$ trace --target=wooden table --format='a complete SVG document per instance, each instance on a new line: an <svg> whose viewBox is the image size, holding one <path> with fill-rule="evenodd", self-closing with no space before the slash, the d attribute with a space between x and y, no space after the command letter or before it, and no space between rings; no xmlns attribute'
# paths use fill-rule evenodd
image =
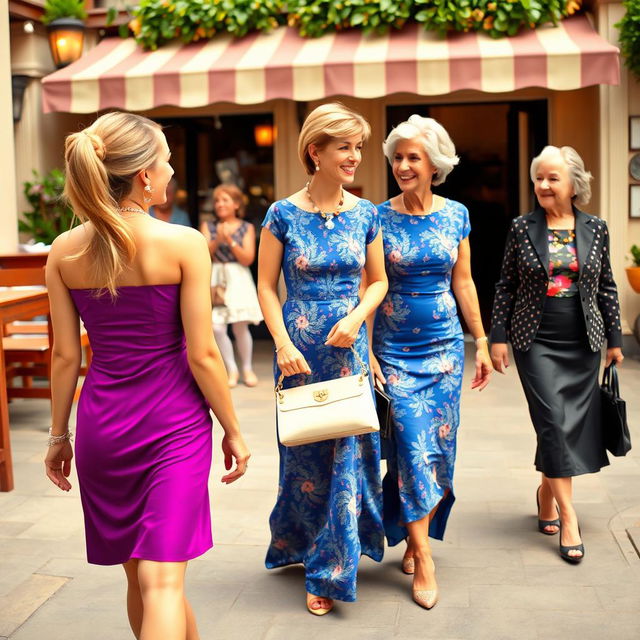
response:
<svg viewBox="0 0 640 640"><path fill-rule="evenodd" d="M46 252L32 253L22 252L20 253L0 253L0 268L31 268L44 267L46 263L49 254Z"/></svg>
<svg viewBox="0 0 640 640"><path fill-rule="evenodd" d="M24 320L49 313L49 303L46 289L36 290L0 290L0 345L3 334L4 324L18 320ZM0 491L10 491L14 488L9 426L8 403L6 384L6 374L4 352L0 347Z"/></svg>

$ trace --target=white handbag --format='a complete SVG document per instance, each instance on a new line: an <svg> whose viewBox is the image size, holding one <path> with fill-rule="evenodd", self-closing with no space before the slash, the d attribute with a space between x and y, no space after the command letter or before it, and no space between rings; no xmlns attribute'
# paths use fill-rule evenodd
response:
<svg viewBox="0 0 640 640"><path fill-rule="evenodd" d="M358 374L287 389L281 388L285 375L281 375L275 389L278 432L280 443L285 446L294 446L326 440L377 432L380 428L369 380L369 373L366 366L354 348L351 348L362 370Z"/></svg>

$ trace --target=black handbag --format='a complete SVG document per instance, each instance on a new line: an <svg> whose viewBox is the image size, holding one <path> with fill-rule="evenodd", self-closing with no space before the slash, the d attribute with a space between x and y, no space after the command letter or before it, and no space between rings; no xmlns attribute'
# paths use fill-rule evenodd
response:
<svg viewBox="0 0 640 640"><path fill-rule="evenodd" d="M391 437L391 397L374 383L374 391L376 410L380 426L380 437L387 439Z"/></svg>
<svg viewBox="0 0 640 640"><path fill-rule="evenodd" d="M626 403L620 396L618 375L615 363L613 362L604 369L602 383L600 387L602 425L605 448L615 456L624 456L631 450L631 442L626 413Z"/></svg>

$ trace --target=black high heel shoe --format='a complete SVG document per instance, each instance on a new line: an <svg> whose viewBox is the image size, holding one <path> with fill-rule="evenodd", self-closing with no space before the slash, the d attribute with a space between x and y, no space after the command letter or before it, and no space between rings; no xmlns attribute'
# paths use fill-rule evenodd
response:
<svg viewBox="0 0 640 640"><path fill-rule="evenodd" d="M560 519L550 520L542 520L539 518L540 508L539 493L541 485L536 489L536 499L538 519L538 530L542 533L546 535L556 535L560 529ZM558 527L556 531L547 531L545 527L552 526ZM556 505L556 511L558 508Z"/></svg>
<svg viewBox="0 0 640 640"><path fill-rule="evenodd" d="M582 542L578 545L562 545L562 526L560 523L559 536L559 555L566 561L573 564L579 564L583 560L585 553L584 545ZM569 551L580 551L582 555L579 556L569 555ZM581 530L579 526L579 534L581 538Z"/></svg>

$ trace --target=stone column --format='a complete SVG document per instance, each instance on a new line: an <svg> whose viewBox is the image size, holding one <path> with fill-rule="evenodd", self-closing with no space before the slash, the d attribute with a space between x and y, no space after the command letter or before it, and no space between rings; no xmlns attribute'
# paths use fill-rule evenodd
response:
<svg viewBox="0 0 640 640"><path fill-rule="evenodd" d="M14 144L14 133L11 82L11 71L8 0L0 0L0 147L4 159L3 169L0 173L0 194L2 194L2 206L0 206L0 252L16 252L18 240L17 221L16 184Z"/></svg>

